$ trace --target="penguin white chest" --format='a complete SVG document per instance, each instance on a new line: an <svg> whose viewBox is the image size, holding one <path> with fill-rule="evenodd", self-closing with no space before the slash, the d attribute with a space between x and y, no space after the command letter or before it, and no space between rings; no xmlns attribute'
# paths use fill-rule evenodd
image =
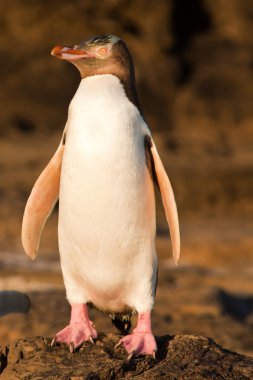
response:
<svg viewBox="0 0 253 380"><path fill-rule="evenodd" d="M119 79L112 75L90 77L82 81L70 105L67 126L66 143L62 166L60 193L59 226L59 243L64 279L70 301L92 302L99 307L109 310L119 310L130 304L129 297L132 285L136 280L151 284L156 266L154 242L155 230L155 210L153 186L145 161L144 137L149 131L138 110L127 98ZM76 293L81 294L81 300Z"/></svg>

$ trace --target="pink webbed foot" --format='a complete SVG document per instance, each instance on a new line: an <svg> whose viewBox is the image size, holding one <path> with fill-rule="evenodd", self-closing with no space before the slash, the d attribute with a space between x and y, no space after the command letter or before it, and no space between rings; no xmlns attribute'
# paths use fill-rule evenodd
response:
<svg viewBox="0 0 253 380"><path fill-rule="evenodd" d="M92 322L89 320L88 315L87 305L74 304L72 307L70 324L62 330L58 332L52 342L52 346L55 343L64 343L68 345L71 352L78 348L86 341L90 341L94 344L93 339L97 338L97 333L94 327Z"/></svg>
<svg viewBox="0 0 253 380"><path fill-rule="evenodd" d="M155 339L152 333L137 333L133 332L133 333L122 338L119 343L122 344L128 353L129 354L128 358L129 360L132 356L147 355L153 356L155 359L155 354L157 350L157 346L155 340Z"/></svg>
<svg viewBox="0 0 253 380"><path fill-rule="evenodd" d="M157 347L155 339L152 333L151 329L150 312L140 313L138 319L137 327L133 331L133 333L122 338L117 345L123 345L123 346L129 354L128 358L129 360L132 356L147 355L152 355L155 359L155 354L157 350Z"/></svg>

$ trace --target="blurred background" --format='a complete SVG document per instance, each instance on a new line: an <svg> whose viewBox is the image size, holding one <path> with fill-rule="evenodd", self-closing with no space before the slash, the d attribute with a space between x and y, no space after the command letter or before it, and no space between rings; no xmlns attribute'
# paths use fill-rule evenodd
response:
<svg viewBox="0 0 253 380"><path fill-rule="evenodd" d="M140 0L102 0L98 1L58 0L47 2L40 0L2 0L0 4L0 50L1 54L0 131L0 291L18 290L27 293L31 301L29 314L4 314L8 312L0 309L0 345L4 346L17 337L40 335L53 336L69 320L69 309L65 296L59 263L57 240L57 208L47 224L42 240L40 254L34 263L24 255L20 240L22 214L29 194L34 182L57 148L66 120L68 105L75 92L80 80L78 71L71 65L49 56L51 49L58 44L75 44L92 35L110 32L124 39L132 53L135 65L138 91L145 115L174 188L180 217L182 236L182 258L179 266L175 267L172 261L168 231L160 200L157 196L157 248L160 260L158 291L153 315L154 331L157 335L180 333L208 335L227 348L253 356L253 238L252 233L253 189L253 4L251 0ZM100 331L114 331L108 318L92 310L92 318Z"/></svg>

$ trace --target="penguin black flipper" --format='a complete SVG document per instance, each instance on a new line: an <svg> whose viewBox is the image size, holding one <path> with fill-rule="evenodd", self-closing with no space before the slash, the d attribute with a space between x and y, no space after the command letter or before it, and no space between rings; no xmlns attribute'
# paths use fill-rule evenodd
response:
<svg viewBox="0 0 253 380"><path fill-rule="evenodd" d="M176 204L173 191L171 184L161 160L153 140L150 136L146 135L144 139L144 144L147 166L153 180L157 185L160 191L163 204L166 216L167 221L169 226L172 244L173 255L175 263L178 264L180 256L180 237L178 216Z"/></svg>
<svg viewBox="0 0 253 380"><path fill-rule="evenodd" d="M60 144L54 155L35 183L26 205L23 218L21 238L24 249L27 255L33 259L35 259L39 247L41 234L45 224L53 209L58 199L59 195L60 180L62 159L64 150L65 138L65 132Z"/></svg>

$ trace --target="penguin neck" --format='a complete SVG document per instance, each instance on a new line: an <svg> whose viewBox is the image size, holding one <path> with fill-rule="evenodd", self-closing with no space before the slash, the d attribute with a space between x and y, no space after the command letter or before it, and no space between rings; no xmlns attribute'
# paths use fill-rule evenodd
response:
<svg viewBox="0 0 253 380"><path fill-rule="evenodd" d="M136 79L120 77L118 76L119 79L122 84L125 91L126 95L131 102L136 106L142 116L143 116L143 112L139 101L136 87L135 80Z"/></svg>
<svg viewBox="0 0 253 380"><path fill-rule="evenodd" d="M143 112L139 101L135 82L135 78L134 73L119 72L113 73L115 72L102 72L104 73L100 73L93 75L81 75L82 79L85 79L92 76L98 75L109 74L113 75L117 77L121 83L124 89L126 95L129 101L136 106L142 116L143 116Z"/></svg>

